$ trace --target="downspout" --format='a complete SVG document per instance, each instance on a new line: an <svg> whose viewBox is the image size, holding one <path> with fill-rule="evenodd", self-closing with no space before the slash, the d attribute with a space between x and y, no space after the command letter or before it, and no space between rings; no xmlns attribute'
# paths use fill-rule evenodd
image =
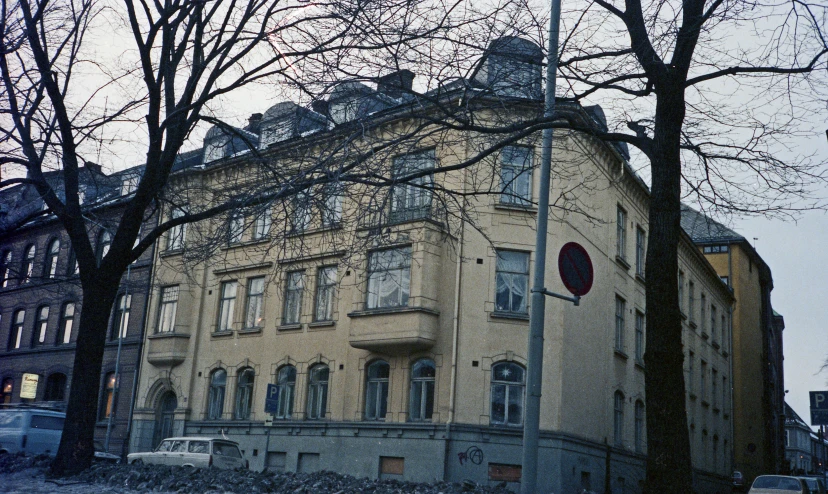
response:
<svg viewBox="0 0 828 494"><path fill-rule="evenodd" d="M733 288L732 251L732 246L728 245L728 288L730 289L733 299L729 305L728 329L730 354L729 358L730 370L730 388L729 392L730 396L730 433L731 443L730 447L731 465L731 470L736 470L735 449L735 428L734 424L735 420L734 413L734 389L735 385L734 374L734 364L733 360L734 356L733 320L735 296Z"/></svg>

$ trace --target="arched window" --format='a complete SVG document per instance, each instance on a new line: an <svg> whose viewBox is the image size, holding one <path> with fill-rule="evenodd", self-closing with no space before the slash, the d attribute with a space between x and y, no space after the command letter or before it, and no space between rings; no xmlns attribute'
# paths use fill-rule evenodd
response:
<svg viewBox="0 0 828 494"><path fill-rule="evenodd" d="M56 277L58 260L60 249L60 240L56 238L50 242L46 256L44 267L44 275L48 278L52 278Z"/></svg>
<svg viewBox="0 0 828 494"><path fill-rule="evenodd" d="M207 419L212 420L217 420L222 418L227 375L225 369L215 369L210 375L210 381L208 397L208 404Z"/></svg>
<svg viewBox="0 0 828 494"><path fill-rule="evenodd" d="M387 404L389 384L390 368L389 364L381 359L370 364L367 369L366 378L366 395L365 420L384 420L387 412Z"/></svg>
<svg viewBox="0 0 828 494"><path fill-rule="evenodd" d="M249 420L251 415L255 373L252 368L245 368L238 374L235 411L235 418L239 420Z"/></svg>
<svg viewBox="0 0 828 494"><path fill-rule="evenodd" d="M293 408L296 377L296 368L291 365L287 365L279 369L277 376L277 410L275 414L275 418L282 419L291 419Z"/></svg>
<svg viewBox="0 0 828 494"><path fill-rule="evenodd" d="M413 364L411 372L411 384L410 393L409 416L410 420L415 421L426 421L431 420L434 406L434 393L436 369L435 364L431 359L420 359Z"/></svg>
<svg viewBox="0 0 828 494"><path fill-rule="evenodd" d="M0 403L6 404L11 402L13 392L14 382L12 378L6 378L2 380L2 385L0 388Z"/></svg>
<svg viewBox="0 0 828 494"><path fill-rule="evenodd" d="M116 299L116 303L114 307L112 335L113 340L114 338L126 338L130 315L131 299L131 294L121 294Z"/></svg>
<svg viewBox="0 0 828 494"><path fill-rule="evenodd" d="M69 302L64 304L61 322L59 327L57 344L67 344L71 341L75 312L75 303Z"/></svg>
<svg viewBox="0 0 828 494"><path fill-rule="evenodd" d="M67 380L66 375L61 373L53 373L47 377L44 399L46 401L65 401L65 392Z"/></svg>
<svg viewBox="0 0 828 494"><path fill-rule="evenodd" d="M35 245L32 244L26 247L24 257L21 273L22 276L21 281L23 283L29 282L31 280L34 270L34 263L36 251Z"/></svg>
<svg viewBox="0 0 828 494"><path fill-rule="evenodd" d="M326 415L327 398L329 379L329 369L327 365L319 364L311 368L309 374L307 408L307 419L324 419Z"/></svg>
<svg viewBox="0 0 828 494"><path fill-rule="evenodd" d="M12 252L9 250L5 250L0 258L0 287L7 287L9 280L12 276L11 274Z"/></svg>
<svg viewBox="0 0 828 494"><path fill-rule="evenodd" d="M112 241L112 237L110 233L106 230L102 230L99 235L97 253L97 260L100 265L101 260L107 255L110 249Z"/></svg>
<svg viewBox="0 0 828 494"><path fill-rule="evenodd" d="M511 362L502 362L492 366L490 424L495 425L518 426L522 425L524 409L525 379L525 371L523 367Z"/></svg>
<svg viewBox="0 0 828 494"><path fill-rule="evenodd" d="M636 452L643 453L645 448L644 437L645 430L644 428L645 422L645 410L643 401L637 400L635 404L635 444Z"/></svg>
<svg viewBox="0 0 828 494"><path fill-rule="evenodd" d="M614 395L614 444L617 446L622 446L624 437L623 431L624 421L624 403L625 399L624 394L620 391L616 391Z"/></svg>
<svg viewBox="0 0 828 494"><path fill-rule="evenodd" d="M32 336L32 347L41 345L45 342L46 334L48 327L48 321L50 309L49 306L42 306L37 309L37 318Z"/></svg>
<svg viewBox="0 0 828 494"><path fill-rule="evenodd" d="M25 316L25 310L21 309L14 312L9 336L8 350L19 349L21 345Z"/></svg>
<svg viewBox="0 0 828 494"><path fill-rule="evenodd" d="M105 375L103 383L102 399L99 414L99 420L101 420L109 418L113 411L114 403L114 394L116 382L116 376L114 372L110 372Z"/></svg>

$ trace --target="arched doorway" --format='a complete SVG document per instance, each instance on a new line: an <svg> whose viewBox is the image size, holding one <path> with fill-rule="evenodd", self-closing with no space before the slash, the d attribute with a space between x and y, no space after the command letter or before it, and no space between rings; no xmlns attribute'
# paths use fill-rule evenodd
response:
<svg viewBox="0 0 828 494"><path fill-rule="evenodd" d="M156 408L155 419L155 424L153 442L153 450L164 438L173 436L174 414L177 405L177 399L175 393L171 391L166 391L159 400Z"/></svg>

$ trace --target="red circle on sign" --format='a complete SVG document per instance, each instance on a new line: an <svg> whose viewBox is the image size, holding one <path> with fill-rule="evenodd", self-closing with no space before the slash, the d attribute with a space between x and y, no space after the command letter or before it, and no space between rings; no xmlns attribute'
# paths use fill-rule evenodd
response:
<svg viewBox="0 0 828 494"><path fill-rule="evenodd" d="M562 247L558 258L558 267L560 275L564 285L573 295L580 296L586 295L592 287L594 275L592 263L587 251L579 244L574 242L569 242Z"/></svg>

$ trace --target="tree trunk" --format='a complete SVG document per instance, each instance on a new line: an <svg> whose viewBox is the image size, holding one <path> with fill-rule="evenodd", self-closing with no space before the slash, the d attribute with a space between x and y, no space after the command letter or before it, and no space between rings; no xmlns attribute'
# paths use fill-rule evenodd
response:
<svg viewBox="0 0 828 494"><path fill-rule="evenodd" d="M94 455L94 439L95 423L97 419L101 369L111 308L119 287L119 276L102 276L99 269L97 275L82 279L82 289L83 297L77 335L76 349L65 423L58 452L51 469L53 475L68 475L84 470L90 466Z"/></svg>
<svg viewBox="0 0 828 494"><path fill-rule="evenodd" d="M646 327L645 380L647 432L648 437L647 473L645 492L649 494L692 493L692 469L686 410L682 342L682 321L678 299L678 247L680 236L680 181L681 177L680 144L680 133L684 115L683 89L676 85L658 93L651 159L652 191L649 214L649 230L646 263L647 282L646 287Z"/></svg>

